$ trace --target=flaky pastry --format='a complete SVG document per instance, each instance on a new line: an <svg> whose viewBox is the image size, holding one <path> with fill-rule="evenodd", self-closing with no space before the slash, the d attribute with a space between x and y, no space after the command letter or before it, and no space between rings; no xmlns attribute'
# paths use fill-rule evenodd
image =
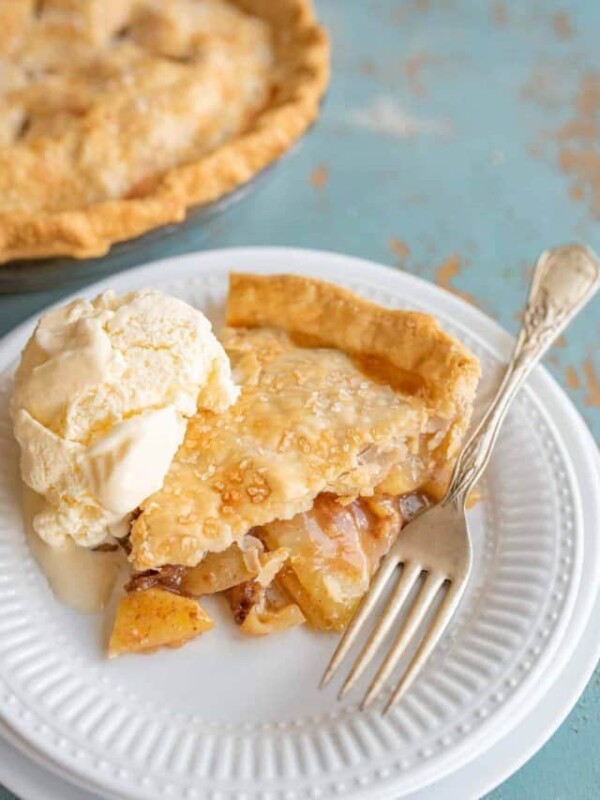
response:
<svg viewBox="0 0 600 800"><path fill-rule="evenodd" d="M313 15L310 0L11 0L0 3L0 261L65 254L80 258L103 255L114 242L129 239L162 225L182 220L188 208L213 201L242 184L286 151L315 119L328 78L328 43Z"/></svg>
<svg viewBox="0 0 600 800"><path fill-rule="evenodd" d="M451 463L468 422L479 374L478 361L428 315L382 308L338 286L299 276L262 276L232 274L227 314L229 326L221 337L242 391L237 402L221 415L199 412L189 424L186 437L169 470L163 488L146 500L131 532L131 559L135 569L156 568L166 564L195 565L208 553L223 551L254 528L309 511L317 497L325 492L346 501L376 493L403 495L424 486Z"/></svg>

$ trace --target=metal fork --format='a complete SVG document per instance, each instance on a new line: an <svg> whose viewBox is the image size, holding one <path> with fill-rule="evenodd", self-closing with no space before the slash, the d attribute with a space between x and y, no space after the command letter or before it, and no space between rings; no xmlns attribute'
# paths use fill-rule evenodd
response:
<svg viewBox="0 0 600 800"><path fill-rule="evenodd" d="M384 707L384 713L388 712L408 690L445 631L463 596L472 568L472 550L465 510L466 498L487 466L502 423L513 399L530 372L557 337L591 298L600 285L600 262L590 250L578 245L568 245L546 251L540 256L535 269L521 331L497 394L459 456L446 494L438 504L424 511L404 528L377 571L370 587L341 639L323 676L322 686L330 681L355 642L392 576L401 568L386 606L354 664L340 692L340 698L353 686L370 663L398 619L413 588L421 580L414 602L399 626L394 640L366 693L360 708L365 709L374 701L417 635L427 614L439 603L429 627L422 637L413 657Z"/></svg>

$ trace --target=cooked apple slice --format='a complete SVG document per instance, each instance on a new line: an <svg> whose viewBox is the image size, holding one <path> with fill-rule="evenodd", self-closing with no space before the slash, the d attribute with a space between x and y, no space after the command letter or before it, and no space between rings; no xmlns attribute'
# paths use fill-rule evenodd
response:
<svg viewBox="0 0 600 800"><path fill-rule="evenodd" d="M317 498L312 509L289 520L275 521L261 528L258 534L269 549L284 548L289 551L289 557L276 578L301 609L312 628L329 631L341 631L346 627L360 599L367 590L369 582L381 559L397 536L409 510L408 500L386 497L358 498L350 502L342 502L332 495L322 494Z"/></svg>
<svg viewBox="0 0 600 800"><path fill-rule="evenodd" d="M226 595L235 620L240 626L240 632L250 636L262 636L305 623L305 617L298 605L292 601L287 592L275 582L265 586L258 580L251 580L227 590Z"/></svg>
<svg viewBox="0 0 600 800"><path fill-rule="evenodd" d="M198 565L187 569L181 583L181 588L186 593L197 597L223 591L249 580L254 577L255 572L249 568L243 552L237 544L234 544L223 552L217 553L208 553Z"/></svg>
<svg viewBox="0 0 600 800"><path fill-rule="evenodd" d="M108 654L110 658L127 653L150 653L162 647L176 648L213 627L213 621L195 600L156 587L141 591L135 591L122 598L118 605L116 617L108 648Z"/></svg>
<svg viewBox="0 0 600 800"><path fill-rule="evenodd" d="M240 631L246 635L256 637L268 635L272 633L301 625L305 623L305 617L297 604L291 603L281 608L275 609L268 608L260 609L257 605L252 608L240 626Z"/></svg>
<svg viewBox="0 0 600 800"><path fill-rule="evenodd" d="M235 543L223 552L207 554L201 562L194 567L186 568L180 584L181 590L186 594L196 597L228 590L243 583L254 580L265 586L270 583L290 554L285 548L279 548L271 552L265 552L263 542L249 534L239 544Z"/></svg>

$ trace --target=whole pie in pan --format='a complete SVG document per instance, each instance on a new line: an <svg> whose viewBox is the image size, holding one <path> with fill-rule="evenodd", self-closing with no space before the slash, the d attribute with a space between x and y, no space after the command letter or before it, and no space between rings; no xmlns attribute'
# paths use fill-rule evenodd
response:
<svg viewBox="0 0 600 800"><path fill-rule="evenodd" d="M235 618L245 633L259 635L304 622L320 630L341 630L346 625L380 561L407 519L442 492L468 424L480 371L477 359L428 315L380 307L343 288L306 277L233 274L231 278L223 343L242 392L236 402L220 415L204 409L192 418L162 488L143 503L128 536L133 575L118 612L110 647L111 654L148 651L162 645L177 646L211 625L204 611L197 611L197 597L225 591ZM164 620L165 602L174 624L154 626L153 619Z"/></svg>
<svg viewBox="0 0 600 800"><path fill-rule="evenodd" d="M189 207L213 201L231 191L283 154L315 119L328 78L328 42L313 15L310 0L3 0L0 4L0 261L57 255L81 258L104 255L113 243L134 237L159 226L182 220Z"/></svg>

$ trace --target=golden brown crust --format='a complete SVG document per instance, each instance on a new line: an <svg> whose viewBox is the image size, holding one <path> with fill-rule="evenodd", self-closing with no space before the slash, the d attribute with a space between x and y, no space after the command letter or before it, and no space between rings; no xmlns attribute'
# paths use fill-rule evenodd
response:
<svg viewBox="0 0 600 800"><path fill-rule="evenodd" d="M478 376L478 362L460 344L442 332L430 317L383 309L340 288L310 279L290 276L233 276L229 296L229 323L260 326L253 329L231 327L224 332L223 342L242 390L238 401L221 415L199 412L189 423L186 436L160 491L146 500L131 532L132 562L137 570L173 563L195 566L207 552L224 550L253 528L309 510L316 496L324 492L350 498L380 490L395 494L410 492L427 482L452 458L470 414ZM393 359L386 362L385 377L366 374L358 357L381 356L386 340ZM319 347L300 346L289 333L313 338L320 331ZM358 317L359 339L348 330ZM432 385L436 379L447 381L443 392ZM347 330L336 332L327 314ZM424 341L414 339L415 323Z"/></svg>
<svg viewBox="0 0 600 800"><path fill-rule="evenodd" d="M386 308L370 301L338 285L298 275L258 275L246 273L231 273L227 310L227 324L238 327L276 326L314 346L331 347L357 357L366 373L380 373L383 380L424 399L437 409L437 413L452 415L465 397L471 399L480 374L479 362L468 349L442 329L436 319L424 313Z"/></svg>
<svg viewBox="0 0 600 800"><path fill-rule="evenodd" d="M448 463L456 456L471 417L472 405L480 375L479 361L464 345L444 331L432 316L418 312L386 308L370 301L338 285L298 275L256 275L248 273L231 273L227 312L228 325L250 327L273 324L310 344L336 348L356 357L366 373L424 401L431 413L452 421L434 452L438 467L430 488L434 491L436 483L447 484ZM404 471L392 469L380 487L382 492L394 495L406 490Z"/></svg>
<svg viewBox="0 0 600 800"><path fill-rule="evenodd" d="M277 87L275 95L243 132L200 157L169 169L139 191L140 195L84 204L81 208L50 211L21 209L0 211L0 263L17 259L63 255L85 258L104 255L113 243L138 236L151 229L183 219L188 208L213 201L236 188L283 154L304 132L316 118L329 75L329 51L327 37L314 18L310 0L229 0L243 10L264 20L272 27L276 59ZM14 42L23 40L28 9L20 1L0 43L6 39L6 52L10 53ZM134 1L116 9L123 16L122 8L136 8Z"/></svg>

